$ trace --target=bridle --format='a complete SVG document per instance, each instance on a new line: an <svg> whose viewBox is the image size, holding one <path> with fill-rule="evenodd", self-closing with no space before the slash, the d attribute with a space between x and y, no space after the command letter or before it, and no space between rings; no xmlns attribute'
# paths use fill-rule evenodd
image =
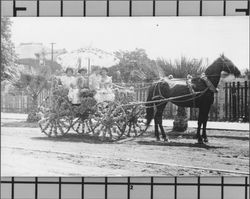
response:
<svg viewBox="0 0 250 199"><path fill-rule="evenodd" d="M230 74L234 74L230 69L230 68L226 62L225 58L223 57L219 57L222 59L223 69L226 64L226 66Z"/></svg>

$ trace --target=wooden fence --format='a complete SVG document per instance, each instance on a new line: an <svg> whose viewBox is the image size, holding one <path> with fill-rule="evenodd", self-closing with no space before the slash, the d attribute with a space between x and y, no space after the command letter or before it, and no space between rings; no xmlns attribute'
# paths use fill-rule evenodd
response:
<svg viewBox="0 0 250 199"><path fill-rule="evenodd" d="M7 93L1 93L1 112L19 113L27 113L28 111L28 96L24 95L24 93L22 93L19 95L15 95Z"/></svg>
<svg viewBox="0 0 250 199"><path fill-rule="evenodd" d="M238 121L249 122L249 95L250 97L249 81L244 82L239 82L225 83L217 94L215 94L215 99L210 111L209 116L209 121ZM23 113L27 113L30 108L30 101L29 97L23 94L18 95L14 96L7 93L1 93L1 112ZM147 97L148 87L152 84L148 83L131 83L123 85L127 87L132 86L135 88L136 94L136 101L146 101ZM177 110L177 106L173 105L172 103L168 103L165 110L164 115L164 119L173 119L175 115ZM187 109L189 120L197 120L198 116L198 109L192 108ZM38 104L40 104L45 97L49 95L49 91L45 90L39 95Z"/></svg>
<svg viewBox="0 0 250 199"><path fill-rule="evenodd" d="M1 112L16 113L28 113L31 108L31 101L30 97L26 95L22 92L21 94L17 95L15 95L3 92L2 94L1 92ZM40 105L42 103L43 99L49 95L49 91L47 90L45 90L41 92L38 98L38 104Z"/></svg>
<svg viewBox="0 0 250 199"><path fill-rule="evenodd" d="M250 99L249 101L250 93L250 81L246 81L241 83L239 82L226 83L225 86L225 105L224 109L225 113L225 120L230 121L242 121L246 122L249 121L249 105Z"/></svg>

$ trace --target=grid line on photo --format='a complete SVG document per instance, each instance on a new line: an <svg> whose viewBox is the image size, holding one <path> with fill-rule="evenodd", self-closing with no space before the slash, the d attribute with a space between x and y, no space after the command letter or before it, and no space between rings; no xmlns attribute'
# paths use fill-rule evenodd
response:
<svg viewBox="0 0 250 199"><path fill-rule="evenodd" d="M214 194L213 198L224 199L224 198L231 199L238 195L238 199L247 199L249 195L249 180L248 176L228 176L192 177L187 176L183 177L120 177L115 180L114 179L115 177L88 177L74 177L70 181L71 177L35 177L32 179L28 179L25 177L1 177L1 199L19 199L23 198L28 199L95 199L138 199L143 196L146 199L158 199L169 198L174 199L189 198L198 199L211 197ZM214 189L214 193L209 192ZM192 191L190 191L190 187L192 187ZM108 179L112 178L113 180Z"/></svg>
<svg viewBox="0 0 250 199"><path fill-rule="evenodd" d="M224 16L232 16L236 15L245 16L245 15L249 16L249 10L250 0L1 0L1 10L2 16L35 16L39 17L43 16L52 17L50 16L59 17L68 17L72 16L83 17L97 16L101 17L120 16L128 16L132 17L147 16L215 16L219 15Z"/></svg>

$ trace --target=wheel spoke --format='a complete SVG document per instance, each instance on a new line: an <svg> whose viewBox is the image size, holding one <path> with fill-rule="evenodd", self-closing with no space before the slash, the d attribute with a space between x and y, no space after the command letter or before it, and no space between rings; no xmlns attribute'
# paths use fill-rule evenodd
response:
<svg viewBox="0 0 250 199"><path fill-rule="evenodd" d="M109 128L104 126L105 127L103 131L102 132L102 136L103 140L105 140L107 131L111 130Z"/></svg>
<svg viewBox="0 0 250 199"><path fill-rule="evenodd" d="M57 134L57 123L59 122L55 121L54 124L54 130L53 128L54 132L53 130L55 137L59 136Z"/></svg>
<svg viewBox="0 0 250 199"><path fill-rule="evenodd" d="M74 123L73 128L78 134L82 134L85 133L85 126L84 121L81 120L83 119L79 119ZM74 126L77 125L77 127Z"/></svg>
<svg viewBox="0 0 250 199"><path fill-rule="evenodd" d="M54 121L52 121L51 124L50 129L48 135L49 136L53 135L52 134L53 129L54 125Z"/></svg>
<svg viewBox="0 0 250 199"><path fill-rule="evenodd" d="M108 128L109 139L112 140L113 134L112 136L111 128Z"/></svg>
<svg viewBox="0 0 250 199"><path fill-rule="evenodd" d="M58 122L58 127L62 135L65 134L65 133L61 125L60 126L60 122Z"/></svg>
<svg viewBox="0 0 250 199"><path fill-rule="evenodd" d="M130 137L131 129L132 125L130 121L129 123L129 127L127 136Z"/></svg>
<svg viewBox="0 0 250 199"><path fill-rule="evenodd" d="M135 123L134 122L133 127L135 136L137 136L137 129L136 128L137 124Z"/></svg>
<svg viewBox="0 0 250 199"><path fill-rule="evenodd" d="M57 121L59 126L61 127L58 129L62 129L60 130L63 135L67 133L70 129L71 127L71 123L69 119L59 118L61 119L57 119L59 120Z"/></svg>

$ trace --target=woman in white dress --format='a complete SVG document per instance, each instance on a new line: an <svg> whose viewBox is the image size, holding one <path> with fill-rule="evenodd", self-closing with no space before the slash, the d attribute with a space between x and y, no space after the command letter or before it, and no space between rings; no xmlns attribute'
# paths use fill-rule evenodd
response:
<svg viewBox="0 0 250 199"><path fill-rule="evenodd" d="M112 77L111 77L107 75L108 71L108 69L106 68L102 68L100 74L99 89L95 91L97 91L96 95L94 96L95 100L99 103L99 102L110 101L114 101L115 99L115 95L112 89Z"/></svg>
<svg viewBox="0 0 250 199"><path fill-rule="evenodd" d="M78 70L79 76L77 78L77 86L80 90L81 88L81 91L86 91L84 90L88 89L88 83L87 70L84 68Z"/></svg>
<svg viewBox="0 0 250 199"><path fill-rule="evenodd" d="M77 79L74 75L74 72L72 68L67 68L66 71L66 76L62 76L60 79L63 86L69 90L68 94L68 98L71 103L74 104L80 104L79 89L77 86Z"/></svg>

